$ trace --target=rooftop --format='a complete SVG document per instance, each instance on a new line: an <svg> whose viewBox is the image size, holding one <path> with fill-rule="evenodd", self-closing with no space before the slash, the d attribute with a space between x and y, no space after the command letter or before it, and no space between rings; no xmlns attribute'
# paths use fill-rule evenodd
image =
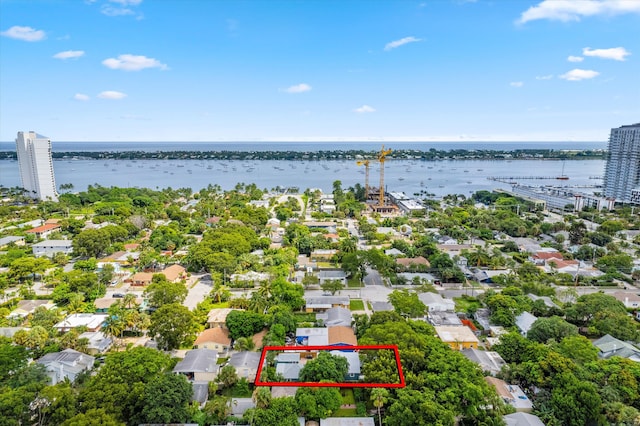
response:
<svg viewBox="0 0 640 426"><path fill-rule="evenodd" d="M173 371L177 373L207 372L208 373L217 371L217 361L218 355L217 351L209 349L195 349L189 351L185 354L185 358L174 367Z"/></svg>

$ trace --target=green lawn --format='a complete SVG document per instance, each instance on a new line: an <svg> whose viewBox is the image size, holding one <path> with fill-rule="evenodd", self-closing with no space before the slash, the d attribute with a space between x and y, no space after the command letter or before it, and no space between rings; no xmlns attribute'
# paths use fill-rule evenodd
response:
<svg viewBox="0 0 640 426"><path fill-rule="evenodd" d="M470 312L470 310L474 311L483 306L477 298L463 295L457 298L453 298L455 303L455 307L457 312Z"/></svg>
<svg viewBox="0 0 640 426"><path fill-rule="evenodd" d="M353 277L347 280L347 287L350 288L358 288L362 287L362 284L361 284L359 279Z"/></svg>
<svg viewBox="0 0 640 426"><path fill-rule="evenodd" d="M350 310L364 310L364 303L363 301L358 299L356 300L352 300L354 299L350 300Z"/></svg>
<svg viewBox="0 0 640 426"><path fill-rule="evenodd" d="M358 417L355 408L349 408L347 409L339 409L334 412L332 416L335 417Z"/></svg>
<svg viewBox="0 0 640 426"><path fill-rule="evenodd" d="M297 323L306 322L315 322L316 318L316 314L314 313L299 312L295 312L294 314Z"/></svg>
<svg viewBox="0 0 640 426"><path fill-rule="evenodd" d="M342 404L345 405L355 405L355 400L353 392L353 389L342 388L340 391L342 396Z"/></svg>

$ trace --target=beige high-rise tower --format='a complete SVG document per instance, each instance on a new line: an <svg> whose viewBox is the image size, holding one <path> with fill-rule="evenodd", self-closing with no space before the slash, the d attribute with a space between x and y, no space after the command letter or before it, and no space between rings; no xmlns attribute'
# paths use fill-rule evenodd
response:
<svg viewBox="0 0 640 426"><path fill-rule="evenodd" d="M34 199L43 200L57 201L58 199L51 153L51 139L31 131L29 132L18 132L16 140L16 148L22 185L25 190L25 195Z"/></svg>

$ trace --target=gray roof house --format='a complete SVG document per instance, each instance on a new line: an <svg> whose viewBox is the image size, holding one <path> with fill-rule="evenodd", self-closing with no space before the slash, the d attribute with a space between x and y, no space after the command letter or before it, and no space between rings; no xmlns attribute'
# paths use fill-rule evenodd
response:
<svg viewBox="0 0 640 426"><path fill-rule="evenodd" d="M495 376L502 368L506 363L498 353L493 351L483 351L472 348L464 349L460 352L470 360L479 366L484 371L486 371Z"/></svg>
<svg viewBox="0 0 640 426"><path fill-rule="evenodd" d="M88 371L94 366L95 357L70 349L66 349L60 352L55 352L47 354L40 358L36 362L45 366L47 373L51 380L51 384L54 385L68 378L72 382L76 379L78 375L84 371Z"/></svg>
<svg viewBox="0 0 640 426"><path fill-rule="evenodd" d="M342 307L336 307L328 309L326 312L316 314L316 320L322 320L326 327L337 326L351 326L352 322L352 315L350 310Z"/></svg>
<svg viewBox="0 0 640 426"><path fill-rule="evenodd" d="M599 349L599 358L607 359L611 357L616 356L629 359L636 362L640 362L640 349L631 344L618 339L608 334L593 342L593 345Z"/></svg>
<svg viewBox="0 0 640 426"><path fill-rule="evenodd" d="M189 381L204 381L209 382L214 380L218 371L217 361L218 357L218 352L211 349L195 349L186 352L184 359L177 363L173 370L174 373L185 375Z"/></svg>
<svg viewBox="0 0 640 426"><path fill-rule="evenodd" d="M319 284L322 284L329 280L335 280L339 281L343 284L346 284L347 277L345 272L341 269L324 269L319 271L318 276L319 280Z"/></svg>
<svg viewBox="0 0 640 426"><path fill-rule="evenodd" d="M77 339L82 339L84 338L88 340L87 348L91 354L96 354L105 352L112 345L113 341L112 337L106 336L101 330L96 332L85 332L79 335Z"/></svg>
<svg viewBox="0 0 640 426"><path fill-rule="evenodd" d="M305 297L306 305L306 312L318 311L322 311L327 310L333 307L341 307L348 308L350 305L350 300L348 296L317 296L313 297Z"/></svg>
<svg viewBox="0 0 640 426"><path fill-rule="evenodd" d="M335 350L330 351L330 355L339 356L346 358L348 362L348 369L347 374L345 377L345 381L355 381L359 380L361 372L361 364L358 352L346 352Z"/></svg>
<svg viewBox="0 0 640 426"><path fill-rule="evenodd" d="M277 356L276 361L276 373L283 376L285 381L298 381L301 368L300 363L300 353L282 353Z"/></svg>
<svg viewBox="0 0 640 426"><path fill-rule="evenodd" d="M536 416L528 413L522 412L518 412L503 416L503 420L504 420L507 426L545 426L543 422Z"/></svg>
<svg viewBox="0 0 640 426"><path fill-rule="evenodd" d="M243 352L237 352L232 354L227 364L234 366L234 367L239 378L245 378L250 381L254 382L260 359L260 354L256 352L241 351Z"/></svg>
<svg viewBox="0 0 640 426"><path fill-rule="evenodd" d="M522 335L526 336L528 332L533 324L538 318L530 313L526 311L516 317L516 325L521 333Z"/></svg>

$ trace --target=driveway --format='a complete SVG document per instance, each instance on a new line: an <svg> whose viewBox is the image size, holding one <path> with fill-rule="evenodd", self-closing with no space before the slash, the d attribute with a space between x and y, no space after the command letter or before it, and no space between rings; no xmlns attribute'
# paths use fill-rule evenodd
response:
<svg viewBox="0 0 640 426"><path fill-rule="evenodd" d="M213 287L213 283L211 280L201 279L201 276L195 275L195 274L190 277L190 280L187 284L188 290L188 294L183 304L191 310L195 309L198 303L202 302L209 294ZM194 280L196 284L191 284Z"/></svg>

